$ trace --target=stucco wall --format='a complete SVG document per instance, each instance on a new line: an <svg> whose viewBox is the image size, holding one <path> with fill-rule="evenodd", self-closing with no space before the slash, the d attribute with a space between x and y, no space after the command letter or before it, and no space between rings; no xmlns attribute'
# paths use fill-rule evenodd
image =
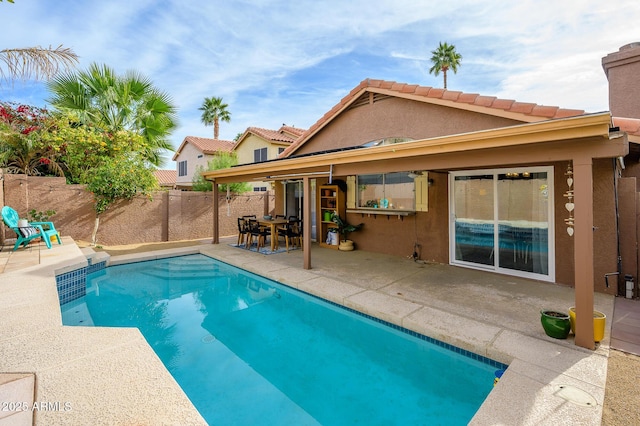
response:
<svg viewBox="0 0 640 426"><path fill-rule="evenodd" d="M176 183L178 184L191 186L194 175L197 166L201 166L206 169L208 161L212 159L213 155L206 155L189 143L186 143L176 160L176 163L187 160L187 175L183 176L177 176ZM197 157L201 155L201 159Z"/></svg>
<svg viewBox="0 0 640 426"><path fill-rule="evenodd" d="M429 211L402 218L351 213L347 214L347 221L352 224L365 223L361 230L350 234L349 238L355 242L358 249L406 257L414 252L414 242L419 245L417 250L421 259L441 263L449 263L449 222L448 173L429 172L429 178L434 180L429 189ZM610 279L611 287L606 289L604 275L617 271L617 241L613 179L613 167L611 159L595 160L593 169L594 177L594 287L596 291L612 294L616 293L615 276ZM550 164L554 167L554 189L556 276L556 283L574 286L574 239L567 233L564 219L569 217L565 204L569 200L563 195L568 188L565 173L568 162Z"/></svg>
<svg viewBox="0 0 640 426"><path fill-rule="evenodd" d="M112 207L101 216L97 240L98 244L111 245L171 241L212 237L213 223L212 193L207 193L171 190L155 192L151 201L145 197L137 197L130 201L124 201ZM44 177L27 177L23 175L7 175L2 182L4 198L0 198L0 204L12 207L22 216L26 216L29 210L44 211L52 208L56 213L52 220L62 235L68 235L77 240L90 241L95 221L95 215L92 205L92 195L84 189L84 185L66 185L64 178ZM219 223L220 227L220 236L237 235L237 217L249 214L264 215L265 196L269 198L269 205L274 206L273 194L269 193L253 194L233 196L228 205L224 194L220 195ZM8 238L14 238L14 232L2 225L2 230Z"/></svg>
<svg viewBox="0 0 640 426"><path fill-rule="evenodd" d="M516 121L467 111L398 98L390 98L361 106L345 111L338 116L299 149L295 154L301 154L319 151L360 145L371 141L389 137L406 137L418 140L428 138L520 124Z"/></svg>
<svg viewBox="0 0 640 426"><path fill-rule="evenodd" d="M636 42L621 47L618 52L613 52L602 59L602 63L609 83L609 108L613 116L619 117L640 118L640 80L638 77L640 74L640 42Z"/></svg>

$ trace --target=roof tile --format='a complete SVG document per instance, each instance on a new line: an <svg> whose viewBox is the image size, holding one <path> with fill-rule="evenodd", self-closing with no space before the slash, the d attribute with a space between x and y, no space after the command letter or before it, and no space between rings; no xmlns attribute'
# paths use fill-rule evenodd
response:
<svg viewBox="0 0 640 426"><path fill-rule="evenodd" d="M473 104L478 96L480 95L476 94L473 94L461 93L457 100L458 102L465 103Z"/></svg>
<svg viewBox="0 0 640 426"><path fill-rule="evenodd" d="M531 103L514 102L509 110L511 112L515 112L527 114L530 114L533 110L536 104L532 103Z"/></svg>
<svg viewBox="0 0 640 426"><path fill-rule="evenodd" d="M393 81L374 79L365 79L336 105L326 113L303 134L282 153L281 157L285 157L292 153L301 145L318 129L330 120L346 106L354 100L356 95L360 94L368 88L373 88L397 92L400 96L404 94L414 94L413 100L419 97L440 99L454 103L465 104L471 104L488 109L486 114L491 114L492 109L505 111L526 116L553 119L570 117L584 114L584 110L567 109L551 106L544 106L533 103L525 103L512 100L457 91L453 91L426 86L410 85Z"/></svg>

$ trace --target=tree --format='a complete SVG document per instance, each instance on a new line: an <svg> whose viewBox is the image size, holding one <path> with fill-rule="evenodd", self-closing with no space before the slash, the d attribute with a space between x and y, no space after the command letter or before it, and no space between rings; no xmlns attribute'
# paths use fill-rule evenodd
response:
<svg viewBox="0 0 640 426"><path fill-rule="evenodd" d="M444 89L447 89L447 71L450 69L457 73L457 72L462 56L456 52L454 45L450 45L445 42L444 43L440 42L438 48L430 53L432 53L431 61L434 65L430 68L429 73L438 76L441 71L443 72L444 80Z"/></svg>
<svg viewBox="0 0 640 426"><path fill-rule="evenodd" d="M0 50L0 61L5 65L0 67L0 82L5 81L12 81L17 79L26 80L32 78L38 80L51 78L58 73L74 66L78 63L78 57L70 48L63 48L61 45L56 48L43 48L39 46L35 47L8 49Z"/></svg>
<svg viewBox="0 0 640 426"><path fill-rule="evenodd" d="M206 126L213 125L214 129L214 139L218 139L219 133L219 121L230 122L231 118L231 114L227 109L228 105L224 103L222 97L212 97L210 98L205 98L202 105L199 110L203 111L201 118L202 123Z"/></svg>
<svg viewBox="0 0 640 426"><path fill-rule="evenodd" d="M203 166L197 166L194 175L192 182L193 184L192 189L195 191L202 191L200 192L212 191L212 182L204 179L201 172L225 169L237 165L238 161L235 153L223 152L218 152L208 163L206 171ZM222 183L219 187L220 191L226 192L228 187L230 192L237 194L243 193L250 190L250 185L245 182L243 183L232 183L228 185Z"/></svg>
<svg viewBox="0 0 640 426"><path fill-rule="evenodd" d="M161 166L164 162L163 154L166 149L172 152L173 148L168 138L177 125L176 108L167 94L155 88L150 80L134 71L129 71L123 76L117 75L113 69L105 65L99 65L94 63L86 71L62 73L50 81L48 86L53 98L48 100L57 110L75 113L80 124L111 133L125 131L142 136L147 142L140 153L143 159L156 166Z"/></svg>
<svg viewBox="0 0 640 426"><path fill-rule="evenodd" d="M129 200L138 194L149 196L152 190L157 189L157 181L151 169L140 156L132 156L122 155L116 158L104 158L102 164L86 173L83 179L87 186L87 190L94 194L94 209L96 213L96 217L92 234L92 245L96 245L96 238L101 215L115 203L122 200Z"/></svg>

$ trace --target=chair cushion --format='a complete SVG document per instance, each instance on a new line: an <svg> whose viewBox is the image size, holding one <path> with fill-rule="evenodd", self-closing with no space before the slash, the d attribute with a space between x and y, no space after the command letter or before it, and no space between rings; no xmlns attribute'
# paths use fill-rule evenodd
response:
<svg viewBox="0 0 640 426"><path fill-rule="evenodd" d="M22 235L22 236L26 238L39 233L38 229L37 229L33 227L22 227L20 228L19 228Z"/></svg>

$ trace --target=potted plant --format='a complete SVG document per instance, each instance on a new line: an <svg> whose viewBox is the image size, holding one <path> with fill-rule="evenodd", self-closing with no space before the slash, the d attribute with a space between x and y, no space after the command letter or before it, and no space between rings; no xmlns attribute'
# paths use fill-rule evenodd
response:
<svg viewBox="0 0 640 426"><path fill-rule="evenodd" d="M566 339L571 328L569 315L565 313L549 309L545 309L541 311L541 323L546 334L551 337L558 339Z"/></svg>
<svg viewBox="0 0 640 426"><path fill-rule="evenodd" d="M354 249L353 242L347 238L349 233L356 231L362 228L364 224L353 225L349 224L343 219L335 212L334 212L331 219L337 226L337 231L340 236L339 250L346 251L351 251Z"/></svg>
<svg viewBox="0 0 640 426"><path fill-rule="evenodd" d="M594 339L595 342L600 342L604 337L605 328L606 320L606 316L604 313L594 310L593 313ZM576 316L575 311L575 307L570 307L569 310L570 324L571 332L575 335L575 320Z"/></svg>

